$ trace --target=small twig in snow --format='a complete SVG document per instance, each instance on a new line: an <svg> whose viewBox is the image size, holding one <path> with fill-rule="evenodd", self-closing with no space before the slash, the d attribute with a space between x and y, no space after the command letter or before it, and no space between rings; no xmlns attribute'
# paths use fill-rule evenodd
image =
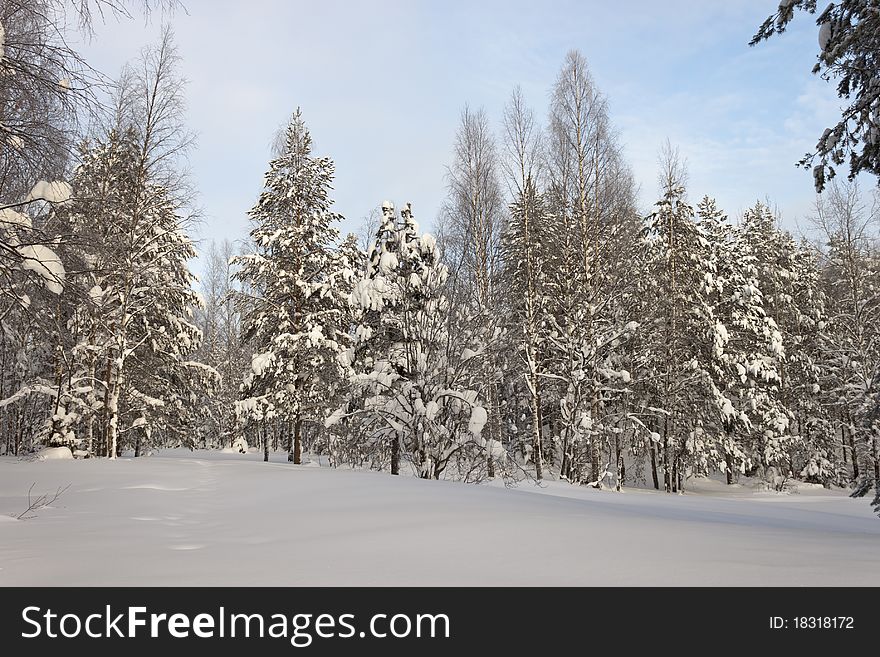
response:
<svg viewBox="0 0 880 657"><path fill-rule="evenodd" d="M33 482L28 490L28 507L15 518L19 520L26 520L36 517L35 511L39 510L48 506L55 502L62 495L69 489L70 485L62 487L58 487L54 494L45 493L34 498L32 496L32 491L36 482Z"/></svg>

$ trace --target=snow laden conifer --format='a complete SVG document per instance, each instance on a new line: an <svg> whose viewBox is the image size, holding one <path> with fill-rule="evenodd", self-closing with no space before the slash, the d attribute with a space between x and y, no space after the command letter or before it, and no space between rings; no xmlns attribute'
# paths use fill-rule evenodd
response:
<svg viewBox="0 0 880 657"><path fill-rule="evenodd" d="M776 360L776 392L770 391L788 415L790 425L787 431L779 433L765 426L765 432L771 431L770 439L764 443L764 465L774 464L781 475L807 477L822 483L830 483L834 476L833 429L830 424L821 386L821 330L824 325L824 298L819 285L818 265L813 250L798 243L778 226L776 217L767 205L758 203L745 213L737 231L737 241L749 251L754 268L754 279L761 292L769 333L765 330L765 345L771 348L766 352ZM771 318L776 329L769 328ZM777 348L780 339L783 349Z"/></svg>
<svg viewBox="0 0 880 657"><path fill-rule="evenodd" d="M77 283L88 292L67 323L78 339L71 353L70 391L78 394L77 411L81 418L81 434L87 449L114 458L124 444L138 453L160 434L165 444L188 444L193 431L192 416L196 391L216 385L216 371L190 359L201 341L201 332L193 322L193 309L198 305L188 261L196 256L193 244L184 231L179 203L164 186L154 181L143 159L143 144L135 130L114 130L85 149L74 179L75 201L67 209L65 218L82 250L77 263Z"/></svg>
<svg viewBox="0 0 880 657"><path fill-rule="evenodd" d="M835 78L838 97L847 101L836 124L825 129L814 147L798 164L806 168L812 167L816 191L821 193L827 182L836 175L836 167L847 166L850 181L864 170L880 178L880 87L877 83L878 65L877 54L880 49L880 16L876 0L843 0L820 4L815 0L783 0L775 13L767 17L749 43L753 46L786 30L798 10L816 15L818 53L812 71L827 81Z"/></svg>
<svg viewBox="0 0 880 657"><path fill-rule="evenodd" d="M649 432L652 471L661 466L663 486L667 492L680 491L686 474L685 469L702 460L703 432L704 403L712 397L710 362L712 349L722 349L727 341L726 327L716 322L707 294L707 282L714 274L708 240L695 220L694 209L685 201L685 189L679 182L671 181L653 213L647 218L643 241L644 283L643 306L640 313L642 325L637 335L638 371L636 377L644 426ZM714 400L727 415L736 412L720 392Z"/></svg>
<svg viewBox="0 0 880 657"><path fill-rule="evenodd" d="M337 280L338 292L347 301L341 306L342 313L339 324L349 331L348 348L339 352L337 356L340 373L338 377L331 378L328 390L327 403L336 413L340 408L347 413L357 408L359 401L350 383L352 372L352 334L360 315L358 310L348 301L366 267L366 254L359 244L357 235L349 232L339 245L337 253L343 276ZM328 423L319 434L315 447L315 451L326 453L334 467L340 463L348 463L353 467L362 465L361 436L360 418L356 418L346 415L338 421Z"/></svg>
<svg viewBox="0 0 880 657"><path fill-rule="evenodd" d="M329 392L342 373L338 357L348 342L343 281L352 274L336 250L340 215L332 211L331 190L335 166L329 158L312 156L312 139L298 108L285 128L281 152L270 163L260 198L249 214L253 225L251 236L253 252L237 257L237 277L252 293L242 299L244 337L251 342L254 354L251 366L242 386L243 398L238 405L240 413L261 419L277 418L287 425L289 461L302 463L302 433L304 420L318 421L328 414Z"/></svg>
<svg viewBox="0 0 880 657"><path fill-rule="evenodd" d="M531 459L535 466L535 476L540 481L543 477L542 410L541 393L545 366L543 353L546 334L548 303L545 294L545 244L549 237L549 219L544 200L528 176L523 187L510 209L502 243L502 279L505 283L507 307L511 311L509 340L516 350L516 358L511 360L510 367L524 380L528 401Z"/></svg>
<svg viewBox="0 0 880 657"><path fill-rule="evenodd" d="M698 206L698 221L710 247L711 273L706 279L706 291L715 324L710 359L712 401L706 428L717 436L715 443L719 448L694 457L703 456L700 472L707 474L711 464L727 474L728 483L732 483L734 474L755 469L772 480L775 475L767 469L770 465L787 467L787 448L790 441L789 413L780 400L780 366L785 354L782 336L773 318L766 313L765 300L758 278L761 265L754 246L740 231L731 227L712 199L705 197ZM713 464L707 456L723 457Z"/></svg>
<svg viewBox="0 0 880 657"><path fill-rule="evenodd" d="M452 338L450 331L456 320L450 316L450 304L445 292L449 270L440 262L434 236L421 233L408 203L397 218L392 203L385 202L382 209L382 221L368 254L366 272L353 291L350 300L358 315L352 360L355 371L351 382L363 405L353 413L361 418L368 450L387 456L392 474L399 474L402 461L410 461L416 473L423 478L438 478L453 463L463 475L488 453L497 458L503 454L499 446L481 436L489 416L469 385L480 371L480 356L473 341ZM341 411L328 418L328 425L340 420L345 414Z"/></svg>
<svg viewBox="0 0 880 657"><path fill-rule="evenodd" d="M531 459L538 481L544 477L545 439L543 427L545 423L544 402L548 381L542 378L547 366L545 345L547 318L549 306L545 290L550 218L546 200L541 188L545 173L543 160L544 134L532 110L527 106L521 89L516 87L504 109L501 165L510 198L501 243L500 285L504 293L499 295L498 303L507 326L500 350L505 414L501 419L517 448L513 451L524 463Z"/></svg>
<svg viewBox="0 0 880 657"><path fill-rule="evenodd" d="M75 200L65 217L82 250L79 283L88 298L77 313L75 363L80 363L93 385L80 387L92 417L99 412L99 436L94 436L94 421L85 417L88 438L97 452L113 458L124 448L133 448L136 455L149 444L191 445L196 428L194 408L197 391L211 388L217 382L217 372L191 359L201 341L201 332L193 321L193 310L200 302L192 287L194 278L187 265L196 252L186 233L187 179L180 166L180 158L192 142L184 127L185 85L175 71L179 60L171 31L166 28L157 44L144 50L136 67L128 70L117 83L116 110L107 120L110 127L91 143L85 145L73 183Z"/></svg>

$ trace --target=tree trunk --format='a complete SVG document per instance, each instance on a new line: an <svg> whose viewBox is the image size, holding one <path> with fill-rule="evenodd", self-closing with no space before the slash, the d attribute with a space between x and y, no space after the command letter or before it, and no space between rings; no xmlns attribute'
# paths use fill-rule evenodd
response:
<svg viewBox="0 0 880 657"><path fill-rule="evenodd" d="M120 393L120 389L122 385L122 372L115 367L110 368L111 373L110 392L107 407L107 426L108 458L113 459L117 459L118 445L118 425L119 417L118 410Z"/></svg>
<svg viewBox="0 0 880 657"><path fill-rule="evenodd" d="M104 403L102 411L102 450L107 458L110 456L109 439L109 407L111 390L112 376L112 359L108 359L104 382L105 386Z"/></svg>
<svg viewBox="0 0 880 657"><path fill-rule="evenodd" d="M659 483L655 445L654 440L649 437L649 447L651 466L653 485L656 491L660 489Z"/></svg>
<svg viewBox="0 0 880 657"><path fill-rule="evenodd" d="M590 445L591 480L598 483L603 474L600 470L600 449L598 436L594 434L594 429L591 428ZM591 403L591 418L592 422L591 427L595 427L598 423L598 397L595 391L595 381L594 384L594 390Z"/></svg>
<svg viewBox="0 0 880 657"><path fill-rule="evenodd" d="M876 482L877 462L876 445L875 438L872 434L866 433L864 435L863 445L861 449L862 453L862 460L864 473L867 477L869 471L874 471Z"/></svg>
<svg viewBox="0 0 880 657"><path fill-rule="evenodd" d="M293 463L299 466L302 462L302 418L297 414L294 425L293 448Z"/></svg>
<svg viewBox="0 0 880 657"><path fill-rule="evenodd" d="M15 449L14 455L19 455L23 444L24 432L24 424L23 417L19 417L19 426L16 434Z"/></svg>
<svg viewBox="0 0 880 657"><path fill-rule="evenodd" d="M487 410L489 414L489 441L487 459L487 477L491 480L495 478L496 474L495 462L492 454L492 450L494 446L494 441L500 442L500 430L497 411L500 407L497 388L493 382L489 381L487 384L489 407Z"/></svg>
<svg viewBox="0 0 880 657"><path fill-rule="evenodd" d="M264 420L262 423L262 432L264 452L264 462L269 462L269 437L267 428ZM258 436L260 431L260 427L258 424Z"/></svg>
<svg viewBox="0 0 880 657"><path fill-rule="evenodd" d="M541 435L540 398L537 389L537 377L532 377L532 385L530 386L533 391L531 403L532 419L533 446L536 475L536 479L540 482L543 478L543 460Z"/></svg>
<svg viewBox="0 0 880 657"><path fill-rule="evenodd" d="M542 469L542 475L543 473L543 426L544 420L540 389L536 387L537 393L535 399L535 407L536 415L535 413L537 428L535 434L538 440L538 446L540 449ZM536 378L536 386L539 382ZM551 427L551 435L552 433L552 425Z"/></svg>
<svg viewBox="0 0 880 657"><path fill-rule="evenodd" d="M623 479L625 476L625 467L623 463L621 446L620 445L620 434L615 434L615 468L617 476L616 488L618 491L622 489Z"/></svg>
<svg viewBox="0 0 880 657"><path fill-rule="evenodd" d="M855 447L855 442L853 434L848 425L844 429L850 451L853 473L853 479L858 480L860 474L860 470Z"/></svg>
<svg viewBox="0 0 880 657"><path fill-rule="evenodd" d="M94 454L94 413L93 411L89 413L87 423L86 450L90 456ZM95 367L93 359L89 371L90 377L90 381L94 382L95 378ZM94 401L94 393L90 392L87 398L91 405Z"/></svg>
<svg viewBox="0 0 880 657"><path fill-rule="evenodd" d="M393 432L391 439L391 475L399 475L399 460L400 444L397 432Z"/></svg>
<svg viewBox="0 0 880 657"><path fill-rule="evenodd" d="M568 429L563 429L564 434L562 444L562 460L560 468L560 473L566 480L571 481L571 470L570 447L568 437Z"/></svg>
<svg viewBox="0 0 880 657"><path fill-rule="evenodd" d="M664 484L664 491L668 493L671 492L671 475L669 463L669 457L668 436L666 432L668 425L668 418L664 422L664 432L662 446L662 460Z"/></svg>
<svg viewBox="0 0 880 657"><path fill-rule="evenodd" d="M880 446L878 446L878 438L875 432L871 439L875 482L880 483Z"/></svg>

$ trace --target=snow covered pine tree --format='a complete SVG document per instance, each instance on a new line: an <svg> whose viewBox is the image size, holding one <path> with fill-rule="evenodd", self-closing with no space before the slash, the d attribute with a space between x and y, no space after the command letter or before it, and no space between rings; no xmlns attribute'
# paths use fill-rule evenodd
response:
<svg viewBox="0 0 880 657"><path fill-rule="evenodd" d="M296 464L302 463L302 433L304 420L320 423L331 411L333 382L345 374L338 358L349 342L345 289L341 282L353 274L335 248L340 234L336 226L342 217L331 211L330 193L335 168L330 158L312 156L312 138L297 108L285 130L282 151L270 164L260 198L251 211L253 252L234 258L239 268L235 276L249 291L239 293L245 337L254 349L251 371L246 375L243 388L245 396L237 405L240 414L264 421L278 417L287 433L288 459Z"/></svg>

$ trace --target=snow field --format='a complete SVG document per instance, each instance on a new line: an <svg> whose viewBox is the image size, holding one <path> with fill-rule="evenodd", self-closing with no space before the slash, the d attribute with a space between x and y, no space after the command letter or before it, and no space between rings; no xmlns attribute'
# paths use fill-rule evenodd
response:
<svg viewBox="0 0 880 657"><path fill-rule="evenodd" d="M23 461L11 458L0 459L0 585L121 586L195 585L364 586L615 585L777 586L880 585L880 524L864 500L852 500L843 493L805 488L797 494L760 493L703 479L685 496L632 489L618 494L554 482L539 488L529 482L509 490L501 484L472 485L371 472L289 465L284 454L272 455L276 462L262 463L260 454L168 451L146 458ZM38 509L30 520L11 520L27 506L27 489L33 482L35 495L71 486L50 508Z"/></svg>

